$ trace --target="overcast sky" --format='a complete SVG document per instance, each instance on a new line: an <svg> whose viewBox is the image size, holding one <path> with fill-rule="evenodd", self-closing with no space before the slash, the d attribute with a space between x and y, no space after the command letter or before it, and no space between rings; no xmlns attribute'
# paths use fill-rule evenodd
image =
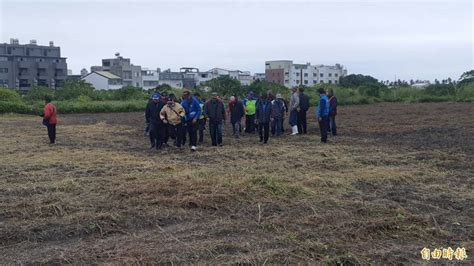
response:
<svg viewBox="0 0 474 266"><path fill-rule="evenodd" d="M347 67L349 73L364 73L383 80L404 79L443 79L449 77L456 79L466 70L473 69L474 48L473 18L474 10L472 0L430 1L271 1L93 1L22 1L0 0L0 42L8 42L11 37L19 38L22 44L36 38L39 44L47 44L51 40L61 48L62 56L67 57L68 68L77 73L84 67L89 70L91 65L101 65L101 58L113 58L115 52L120 52L122 56L131 58L132 63L145 67L177 70L184 65L206 70L216 67L264 72L264 60L291 59L296 63L329 64L341 63Z"/></svg>

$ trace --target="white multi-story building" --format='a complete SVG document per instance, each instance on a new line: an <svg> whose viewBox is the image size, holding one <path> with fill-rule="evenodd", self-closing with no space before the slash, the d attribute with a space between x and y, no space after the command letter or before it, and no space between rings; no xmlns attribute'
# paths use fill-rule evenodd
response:
<svg viewBox="0 0 474 266"><path fill-rule="evenodd" d="M199 78L200 78L199 83L207 81L220 76L226 75L237 80L243 85L250 85L253 81L253 76L252 78L250 71L230 70L219 68L214 68L212 69L202 73L200 73Z"/></svg>
<svg viewBox="0 0 474 266"><path fill-rule="evenodd" d="M255 73L253 76L253 80L255 81L257 80L264 81L266 76L265 73Z"/></svg>
<svg viewBox="0 0 474 266"><path fill-rule="evenodd" d="M159 71L157 70L151 70L144 68L141 70L141 74L142 82L141 80L142 86L142 88L148 90L148 89L152 89L158 86L159 84Z"/></svg>
<svg viewBox="0 0 474 266"><path fill-rule="evenodd" d="M310 63L302 64L295 64L290 60L278 60L274 61L265 61L265 80L275 83L283 85L290 88L303 85L306 86L313 86L319 83L339 84L339 77L347 75L347 70L342 65L338 64L333 66L323 65L311 65Z"/></svg>

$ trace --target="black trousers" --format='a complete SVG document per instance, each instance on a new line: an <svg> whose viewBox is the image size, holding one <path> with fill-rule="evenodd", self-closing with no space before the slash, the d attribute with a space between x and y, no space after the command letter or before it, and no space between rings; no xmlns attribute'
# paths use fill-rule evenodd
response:
<svg viewBox="0 0 474 266"><path fill-rule="evenodd" d="M323 116L319 122L319 125L321 137L321 142L327 143L328 131L328 124L329 119L328 116Z"/></svg>
<svg viewBox="0 0 474 266"><path fill-rule="evenodd" d="M150 141L152 146L157 148L157 149L161 148L162 145L164 141L166 132L167 130L167 125L165 124L150 124Z"/></svg>
<svg viewBox="0 0 474 266"><path fill-rule="evenodd" d="M258 125L258 129L260 140L261 141L265 142L263 143L267 143L267 142L269 138L269 123L259 123Z"/></svg>
<svg viewBox="0 0 474 266"><path fill-rule="evenodd" d="M197 122L193 124L192 121L189 121L187 124L187 133L189 136L190 145L193 146L197 146L197 133L199 125Z"/></svg>
<svg viewBox="0 0 474 266"><path fill-rule="evenodd" d="M181 123L177 125L170 125L170 130L171 128L170 134L171 132L170 136L175 139L175 143L177 147L181 147L183 141L184 133L185 135L184 128L184 127L182 123Z"/></svg>
<svg viewBox="0 0 474 266"><path fill-rule="evenodd" d="M301 110L297 113L297 120L298 132L301 134L307 134L307 119L306 115L307 111Z"/></svg>
<svg viewBox="0 0 474 266"><path fill-rule="evenodd" d="M210 133L212 144L212 146L216 146L222 144L222 131L223 123L221 122L211 122L210 120L209 125Z"/></svg>
<svg viewBox="0 0 474 266"><path fill-rule="evenodd" d="M47 124L46 127L47 125L48 136L51 144L55 143L56 135L56 124L52 125L54 124Z"/></svg>
<svg viewBox="0 0 474 266"><path fill-rule="evenodd" d="M245 132L248 133L254 133L255 131L255 114L253 115L246 115L245 126Z"/></svg>
<svg viewBox="0 0 474 266"><path fill-rule="evenodd" d="M199 143L202 143L203 142L205 126L206 126L206 120L204 117L203 119L199 119L198 122L199 126L198 131L199 129Z"/></svg>

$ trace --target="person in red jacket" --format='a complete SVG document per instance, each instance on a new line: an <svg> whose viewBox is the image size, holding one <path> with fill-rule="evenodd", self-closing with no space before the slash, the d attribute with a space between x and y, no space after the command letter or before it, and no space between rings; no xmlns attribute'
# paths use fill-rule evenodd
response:
<svg viewBox="0 0 474 266"><path fill-rule="evenodd" d="M48 132L48 136L50 140L50 144L55 144L56 136L57 113L57 110L55 106L51 101L52 101L51 97L47 96L45 98L45 105L43 115L43 123L47 128Z"/></svg>

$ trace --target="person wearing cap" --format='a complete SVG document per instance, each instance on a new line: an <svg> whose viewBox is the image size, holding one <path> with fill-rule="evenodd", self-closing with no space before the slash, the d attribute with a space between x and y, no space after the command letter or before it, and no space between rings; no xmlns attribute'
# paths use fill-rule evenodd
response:
<svg viewBox="0 0 474 266"><path fill-rule="evenodd" d="M183 92L182 99L183 99L181 104L184 109L186 113L185 117L186 125L186 131L184 131L188 133L191 147L191 151L197 151L197 138L198 120L201 114L200 102L197 98L191 95L190 91L186 89Z"/></svg>
<svg viewBox="0 0 474 266"><path fill-rule="evenodd" d="M335 117L337 114L337 99L335 95L334 96L334 91L331 89L329 92L329 122L328 131L332 133L333 137L337 135L337 130Z"/></svg>
<svg viewBox="0 0 474 266"><path fill-rule="evenodd" d="M320 130L321 138L321 142L323 143L327 143L328 128L329 105L329 101L325 91L323 88L319 89L320 99L319 104L316 108L316 113L318 120Z"/></svg>
<svg viewBox="0 0 474 266"><path fill-rule="evenodd" d="M209 119L209 127L212 144L212 146L222 146L222 138L223 124L226 119L225 108L223 103L220 99L216 92L212 92L212 99L206 102L204 109L205 116Z"/></svg>
<svg viewBox="0 0 474 266"><path fill-rule="evenodd" d="M256 122L258 126L258 130L259 134L260 142L267 144L269 137L269 126L271 119L271 114L272 108L271 103L268 99L268 95L265 93L263 93L257 104L256 111Z"/></svg>
<svg viewBox="0 0 474 266"><path fill-rule="evenodd" d="M304 87L300 87L298 90L299 94L299 106L300 108L297 115L297 122L298 130L299 134L307 134L307 112L310 106L310 102L309 96L304 93Z"/></svg>
<svg viewBox="0 0 474 266"><path fill-rule="evenodd" d="M161 96L159 92L157 92L152 95L153 102L149 105L148 105L146 110L145 115L150 124L150 139L151 145L150 149L156 148L157 149L161 149L164 140L164 136L166 129L166 124L165 126L160 118L160 114L161 110L165 104L161 99Z"/></svg>
<svg viewBox="0 0 474 266"><path fill-rule="evenodd" d="M184 125L184 118L186 114L183 107L178 103L172 100L174 99L170 97L169 98L166 105L162 109L160 113L160 118L163 122L163 123L168 125L170 136L175 137L175 145L179 148L182 144L184 132L183 129Z"/></svg>
<svg viewBox="0 0 474 266"><path fill-rule="evenodd" d="M227 111L230 115L230 121L232 125L233 131L233 135L235 138L239 138L241 130L241 120L245 115L245 110L244 106L242 102L238 100L237 96L231 96Z"/></svg>
<svg viewBox="0 0 474 266"><path fill-rule="evenodd" d="M245 99L244 98L243 104L245 108L246 117L245 126L245 132L248 133L255 133L255 117L257 100L254 96L254 92L250 91Z"/></svg>
<svg viewBox="0 0 474 266"><path fill-rule="evenodd" d="M204 134L206 123L206 118L204 112L205 99L201 97L199 93L194 93L194 95L199 101L200 102L201 114L198 120L198 131L199 135L198 139L199 143L203 143L204 138Z"/></svg>
<svg viewBox="0 0 474 266"><path fill-rule="evenodd" d="M282 127L283 123L283 120L285 112L285 105L283 101L282 97L280 93L277 93L275 99L271 101L271 133L273 137L276 133L276 135L279 136L283 133Z"/></svg>
<svg viewBox="0 0 474 266"><path fill-rule="evenodd" d="M290 90L292 90L292 94L290 102L290 112L289 123L292 128L292 132L291 135L297 135L298 133L297 119L299 110L300 110L299 103L299 95L298 91L296 87L294 87Z"/></svg>
<svg viewBox="0 0 474 266"><path fill-rule="evenodd" d="M42 116L43 118L43 123L47 128L48 135L50 142L50 144L55 144L56 138L57 113L57 110L55 106L52 102L52 98L50 96L46 96L45 99L45 105Z"/></svg>

